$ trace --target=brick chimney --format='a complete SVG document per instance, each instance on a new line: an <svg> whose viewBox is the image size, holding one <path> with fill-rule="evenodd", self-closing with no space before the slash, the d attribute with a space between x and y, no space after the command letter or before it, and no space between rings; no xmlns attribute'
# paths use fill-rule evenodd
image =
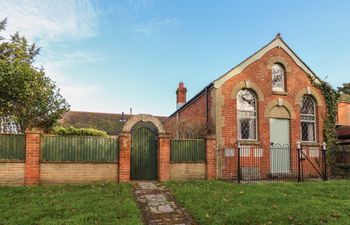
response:
<svg viewBox="0 0 350 225"><path fill-rule="evenodd" d="M184 86L184 83L182 82L180 82L176 92L177 98L177 109L181 108L186 102L186 96L187 90Z"/></svg>

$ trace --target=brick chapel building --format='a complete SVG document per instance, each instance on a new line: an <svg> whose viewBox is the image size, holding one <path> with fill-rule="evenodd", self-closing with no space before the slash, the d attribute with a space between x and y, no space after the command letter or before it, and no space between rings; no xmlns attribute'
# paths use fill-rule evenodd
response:
<svg viewBox="0 0 350 225"><path fill-rule="evenodd" d="M283 40L279 33L272 41L229 71L212 82L190 100L186 102L186 89L182 81L176 91L177 97L177 109L164 124L173 137L182 138L179 124L184 123L188 126L197 127L203 127L216 138L217 149L232 147L238 142L243 146L263 146L260 148L269 148L273 146L287 146L290 152L287 165L282 166L284 171L274 171L289 173L293 165L292 152L296 150L297 143L310 148L308 153L312 158L312 148L318 148L323 142L323 122L326 116L326 110L324 98L320 90L312 84L311 79L315 79L315 82L319 82L319 78ZM267 151L259 160L266 166L266 174L273 172L273 161ZM216 160L216 170L218 179L222 174L222 159L220 151L217 151Z"/></svg>

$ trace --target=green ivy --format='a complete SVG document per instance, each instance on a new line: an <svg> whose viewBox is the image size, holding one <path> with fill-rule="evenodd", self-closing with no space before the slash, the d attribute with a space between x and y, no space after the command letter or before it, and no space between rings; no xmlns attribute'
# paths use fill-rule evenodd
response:
<svg viewBox="0 0 350 225"><path fill-rule="evenodd" d="M326 105L327 114L324 120L324 125L323 130L324 140L327 145L327 160L332 168L334 168L335 158L335 151L337 144L336 128L337 116L337 105L340 94L327 82L321 80L317 78L309 76L311 83L321 91L324 97Z"/></svg>
<svg viewBox="0 0 350 225"><path fill-rule="evenodd" d="M57 135L79 136L93 136L106 137L108 136L106 132L92 128L78 128L70 126L71 127L57 126L53 128L51 133Z"/></svg>

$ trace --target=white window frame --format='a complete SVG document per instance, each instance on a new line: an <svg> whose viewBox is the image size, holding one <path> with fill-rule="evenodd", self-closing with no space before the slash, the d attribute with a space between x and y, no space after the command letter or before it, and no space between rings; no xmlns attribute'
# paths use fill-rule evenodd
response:
<svg viewBox="0 0 350 225"><path fill-rule="evenodd" d="M258 139L258 123L257 104L257 98L256 96L251 90L247 89L242 89L237 93L237 97L236 97L238 100L238 96L240 92L245 90L250 92L253 96L255 99L254 111L240 110L239 110L237 102L237 99L236 101L236 106L237 124L237 132L238 140L245 141L257 141ZM255 119L255 139L242 139L241 134L241 126L240 119ZM241 116L240 117L239 112L253 112L255 116Z"/></svg>
<svg viewBox="0 0 350 225"><path fill-rule="evenodd" d="M272 65L271 70L271 77L273 82L274 73L273 75L273 67L276 66L277 66L281 69L282 73L282 85L281 89L280 87L274 87L272 86L272 91L281 92L285 92L286 90L285 85L286 87L285 82L285 71L283 66L279 63L276 63ZM272 85L272 83L270 84Z"/></svg>
<svg viewBox="0 0 350 225"><path fill-rule="evenodd" d="M303 143L313 143L317 142L317 116L316 107L316 103L313 97L308 95L304 95L302 99L302 102L303 102L305 97L306 97L310 98L313 103L313 108L314 114L302 114L300 110L300 123L301 135L301 139ZM314 125L314 139L313 141L307 140L303 140L303 135L302 122L311 123L315 124ZM312 120L304 120L303 121L302 116L312 117L314 119ZM300 103L302 104L304 103Z"/></svg>

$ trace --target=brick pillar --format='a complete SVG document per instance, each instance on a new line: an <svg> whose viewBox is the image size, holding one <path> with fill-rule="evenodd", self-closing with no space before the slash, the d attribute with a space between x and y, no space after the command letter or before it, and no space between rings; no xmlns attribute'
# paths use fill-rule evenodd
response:
<svg viewBox="0 0 350 225"><path fill-rule="evenodd" d="M206 139L206 171L207 179L209 180L216 179L216 157L215 159L216 151L215 153L216 147L215 149L216 144L216 140L214 136L208 136Z"/></svg>
<svg viewBox="0 0 350 225"><path fill-rule="evenodd" d="M170 176L169 177L170 157L170 136L166 134L159 134L158 149L158 176L159 180L162 181L169 180Z"/></svg>
<svg viewBox="0 0 350 225"><path fill-rule="evenodd" d="M119 181L122 182L126 182L130 181L130 160L131 140L131 134L128 132L124 132L126 133L121 133L119 136Z"/></svg>
<svg viewBox="0 0 350 225"><path fill-rule="evenodd" d="M40 178L40 158L41 140L41 136L43 132L41 129L34 129L30 130L26 130L26 150L25 171L25 184L28 185L32 185L39 184Z"/></svg>

